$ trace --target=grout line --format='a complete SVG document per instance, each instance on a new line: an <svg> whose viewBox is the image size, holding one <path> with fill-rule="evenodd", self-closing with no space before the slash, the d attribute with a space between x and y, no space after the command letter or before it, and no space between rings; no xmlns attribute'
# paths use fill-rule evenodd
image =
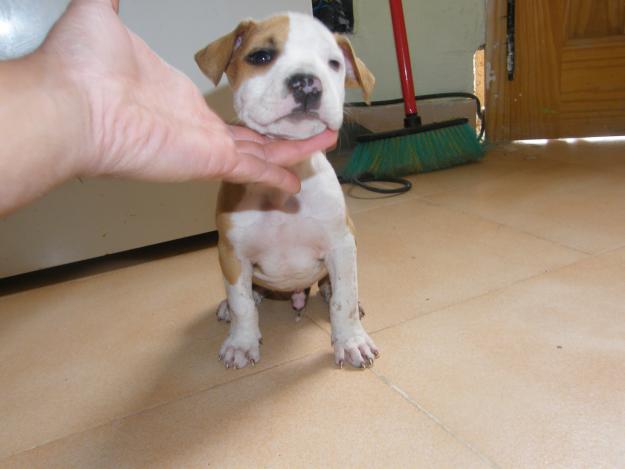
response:
<svg viewBox="0 0 625 469"><path fill-rule="evenodd" d="M305 317L318 328L323 332L326 336L331 337L331 334L320 324L311 316L310 316L306 310L305 310L303 314L304 318ZM328 314L329 316L329 311Z"/></svg>
<svg viewBox="0 0 625 469"><path fill-rule="evenodd" d="M454 308L463 303L476 300L513 287L519 284L531 281L543 276L555 273L597 256L598 255L588 255L567 264L560 265L555 268L546 270L532 275L515 280L508 284L488 290L477 295L458 300L449 304L400 321L369 332L371 334L376 334L387 330L425 317L433 314L442 312Z"/></svg>
<svg viewBox="0 0 625 469"><path fill-rule="evenodd" d="M565 244L559 241L543 237L535 233L530 232L492 218L457 207L451 204L442 203L431 200L431 197L444 194L452 194L462 192L462 189L443 189L421 194L416 194L409 197L388 198L390 202L358 210L353 210L351 214L355 217L361 214L411 201L416 201L421 202L431 207L446 209L452 212L474 217L490 223L494 223L498 226L507 228L514 231L544 242L568 249L572 251L591 256L597 254L576 247ZM350 197L347 193L346 198Z"/></svg>
<svg viewBox="0 0 625 469"><path fill-rule="evenodd" d="M491 467L496 468L500 468L496 463L486 456L477 448L468 441L460 436L450 428L440 419L426 409L407 393L398 386L391 382L383 375L379 373L373 368L369 369L381 382L390 387L390 389L398 394L411 405L441 428L455 440L468 449Z"/></svg>
<svg viewBox="0 0 625 469"><path fill-rule="evenodd" d="M620 244L616 246L604 249L592 255L592 257L596 257L608 255L621 250L625 247L625 242L624 244Z"/></svg>
<svg viewBox="0 0 625 469"><path fill-rule="evenodd" d="M324 328L322 324L318 323L311 317L306 315L307 319L311 322L317 327L328 337L328 342L329 340L330 347L333 347L331 335L331 332L330 332Z"/></svg>
<svg viewBox="0 0 625 469"><path fill-rule="evenodd" d="M498 220L454 206L443 203L438 203L427 198L427 196L419 200L432 207L441 208L457 213L478 218L484 221L495 224L500 227L503 227L528 236L541 241L545 242L588 256L594 256L596 253L585 251L579 248L565 244L555 240L543 237L535 233L529 232Z"/></svg>
<svg viewBox="0 0 625 469"><path fill-rule="evenodd" d="M305 354L267 367L235 378L231 380L192 391L173 398L170 400L152 405L136 411L120 416L105 421L49 440L25 449L0 457L0 463L3 463L14 457L52 444L56 442L112 424L116 422L120 422L169 405L184 401L200 394L249 378L256 376L282 366L290 364L304 359L316 354L322 353L321 348Z"/></svg>

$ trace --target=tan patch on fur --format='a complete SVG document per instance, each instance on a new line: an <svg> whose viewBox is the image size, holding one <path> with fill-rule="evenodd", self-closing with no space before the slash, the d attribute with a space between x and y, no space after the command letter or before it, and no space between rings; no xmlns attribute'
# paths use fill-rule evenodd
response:
<svg viewBox="0 0 625 469"><path fill-rule="evenodd" d="M330 283L330 279L329 275L325 275L323 278L318 281L318 287L320 288L327 283L328 284Z"/></svg>
<svg viewBox="0 0 625 469"><path fill-rule="evenodd" d="M241 273L241 264L235 253L234 248L230 241L226 236L222 236L220 230L220 236L218 244L219 261L222 272L224 276L230 285L236 284Z"/></svg>
<svg viewBox="0 0 625 469"><path fill-rule="evenodd" d="M218 198L217 207L216 222L219 234L218 249L220 266L224 276L230 285L234 285L237 281L241 273L241 263L236 254L233 246L228 236L228 234L232 226L231 215L242 200L245 192L245 186L240 184L226 183L222 183Z"/></svg>
<svg viewBox="0 0 625 469"><path fill-rule="evenodd" d="M230 33L216 40L197 52L194 57L197 64L204 74L213 82L215 86L219 83L224 72L231 61L237 38L242 37L250 30L255 23L251 20L247 20L242 22Z"/></svg>
<svg viewBox="0 0 625 469"><path fill-rule="evenodd" d="M254 76L265 73L271 65L255 66L246 62L245 57L256 49L268 48L276 50L276 58L283 50L289 34L289 17L285 15L278 15L258 23L251 20L243 21L232 32L210 44L195 55L196 61L201 69L211 80L216 85L225 72L233 89L239 88L240 84Z"/></svg>
<svg viewBox="0 0 625 469"><path fill-rule="evenodd" d="M282 292L269 289L265 287L261 286L255 282L253 282L253 289L258 292L262 295L263 299L267 299L283 301L290 300L294 292L292 291L286 291Z"/></svg>
<svg viewBox="0 0 625 469"><path fill-rule="evenodd" d="M218 218L220 214L225 213L234 212L240 204L243 199L246 190L245 185L226 182L222 182L218 196L216 213Z"/></svg>
<svg viewBox="0 0 625 469"><path fill-rule="evenodd" d="M361 87L364 99L367 104L370 104L370 100L376 80L374 76L361 59L357 57L353 48L349 40L344 36L339 34L335 34L335 38L345 57L351 64L354 71L355 77L346 76L345 87Z"/></svg>
<svg viewBox="0 0 625 469"><path fill-rule="evenodd" d="M316 172L312 164L312 159L307 159L300 162L293 166L292 165L292 170L296 173L301 180L304 181L309 178L315 176Z"/></svg>

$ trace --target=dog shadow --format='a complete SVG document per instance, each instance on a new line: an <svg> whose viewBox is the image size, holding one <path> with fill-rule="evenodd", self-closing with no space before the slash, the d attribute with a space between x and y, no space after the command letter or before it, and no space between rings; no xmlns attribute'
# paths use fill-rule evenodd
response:
<svg viewBox="0 0 625 469"><path fill-rule="evenodd" d="M297 350L297 338L311 330L319 330L319 326L306 316L299 322L288 301L264 300L259 306L260 329L264 334L264 344L261 349L261 361L253 368L248 367L238 370L227 370L218 359L219 348L227 336L230 324L217 321L215 313L217 305L201 313L184 330L177 345L168 352L149 389L129 402L125 414L133 416L116 422L113 433L97 451L101 460L115 461L123 466L140 465L148 461L135 461L139 454L144 458L144 451L137 451L136 445L155 448L164 460L176 454L193 454L196 445L218 446L232 439L222 425L232 421L244 421L248 406L261 406L276 398L276 387L270 383L280 383L279 392L290 392L329 368L335 368L329 335L325 354L319 349L309 352L312 356L306 360L296 360L307 356L306 352L293 357L281 356L291 350ZM190 427L201 429L202 437L180 439L172 437L176 432ZM319 295L309 297L309 307L328 308ZM244 379L271 369L271 382L265 379ZM279 366L291 361L295 357L297 372L293 373L292 366ZM221 389L224 394L216 398L222 405L209 402ZM233 405L226 396L226 392L236 400L241 400L241 405ZM188 407L188 403L194 401L199 409L196 413ZM162 410L150 411L162 406Z"/></svg>

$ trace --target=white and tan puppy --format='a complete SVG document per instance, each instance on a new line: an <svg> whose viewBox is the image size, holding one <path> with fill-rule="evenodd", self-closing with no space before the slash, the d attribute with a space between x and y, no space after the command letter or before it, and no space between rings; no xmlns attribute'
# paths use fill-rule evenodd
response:
<svg viewBox="0 0 625 469"><path fill-rule="evenodd" d="M219 307L218 317L231 322L230 332L220 351L220 357L228 368L241 368L259 361L261 336L256 305L261 299L260 291L285 292L292 296L293 307L299 311L304 307L308 290L315 282L319 282L321 293L329 303L336 363L341 367L345 361L356 367L371 366L379 351L362 326L358 300L355 237L336 174L323 153L318 152L292 169L302 180L302 191L293 197L257 184L250 185L222 184L217 211L220 263L225 279L227 298ZM328 129L338 130L343 122L344 86L360 86L367 101L375 81L373 75L355 55L348 39L332 34L321 22L308 15L289 13L257 22L251 20L240 23L234 31L210 44L196 54L195 58L203 72L217 85L225 72L233 89L236 113L245 125L265 135L290 139L305 139Z"/></svg>

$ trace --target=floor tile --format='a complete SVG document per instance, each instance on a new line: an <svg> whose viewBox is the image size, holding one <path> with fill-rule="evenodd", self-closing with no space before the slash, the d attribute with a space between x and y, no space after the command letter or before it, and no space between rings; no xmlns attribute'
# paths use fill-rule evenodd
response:
<svg viewBox="0 0 625 469"><path fill-rule="evenodd" d="M492 462L504 467L619 467L625 459L625 300L625 224L625 142L603 144L551 142L546 145L496 145L482 162L437 172L410 176L414 190L401 197L380 199L356 188L348 201L358 233L360 297L367 313L364 322L383 352L373 371L335 370L329 340L328 308L316 294L310 299L305 318L296 322L288 302L265 301L261 306L262 360L255 369L225 371L216 356L229 327L215 320L214 311L224 292L214 247L137 264L120 263L109 269L88 271L84 277L12 292L0 298L0 467L239 467L262 466L483 467Z"/></svg>
<svg viewBox="0 0 625 469"><path fill-rule="evenodd" d="M577 261L586 255L477 217L431 205L417 199L412 199L402 203L367 211L353 216L357 234L360 300L366 312L365 325L369 331L375 331L511 284L519 280ZM329 329L327 308L312 304L306 313L324 328Z"/></svg>
<svg viewBox="0 0 625 469"><path fill-rule="evenodd" d="M567 141L550 141L545 145L535 146L530 151L538 157L558 162L579 165L597 170L611 172L618 171L625 174L625 141L612 141L594 142L583 139L575 139ZM515 144L511 144L518 150L527 151L527 149L523 150L523 145Z"/></svg>
<svg viewBox="0 0 625 469"><path fill-rule="evenodd" d="M260 307L263 338L262 359L256 368L229 373L217 359L218 350L228 331L228 325L216 322L215 308L223 296L223 284L214 248L12 295L0 297L0 458L74 432L80 431L170 400L247 375L320 349L330 348L328 335L307 319L297 322L288 303L265 301Z"/></svg>
<svg viewBox="0 0 625 469"><path fill-rule="evenodd" d="M318 353L303 359L190 397L35 449L0 463L0 467L90 467L151 467L392 467L418 466L423 467L473 468L488 467L487 462L466 447L369 372L338 370L330 366L330 354Z"/></svg>
<svg viewBox="0 0 625 469"><path fill-rule="evenodd" d="M405 201L417 197L456 190L468 190L472 188L479 187L486 182L493 181L520 169L545 164L544 160L539 160L523 151L507 152L498 146L488 153L482 161L476 163L461 165L445 170L405 176L413 185L409 192L399 195L388 195L375 193L351 184L344 184L343 188L350 211L353 214ZM379 187L387 188L398 187L386 183L374 183ZM549 162L550 166L555 163Z"/></svg>
<svg viewBox="0 0 625 469"><path fill-rule="evenodd" d="M379 346L388 351L376 364L376 371L405 392L460 436L502 467L620 467L625 459L625 339L624 303L625 250L584 261L556 272L549 273L484 297L425 316L373 335Z"/></svg>
<svg viewBox="0 0 625 469"><path fill-rule="evenodd" d="M597 253L625 246L625 171L614 173L604 170L600 171L586 165L559 162L542 159L540 163L469 188L430 195L424 197L431 202L480 216L587 253Z"/></svg>

